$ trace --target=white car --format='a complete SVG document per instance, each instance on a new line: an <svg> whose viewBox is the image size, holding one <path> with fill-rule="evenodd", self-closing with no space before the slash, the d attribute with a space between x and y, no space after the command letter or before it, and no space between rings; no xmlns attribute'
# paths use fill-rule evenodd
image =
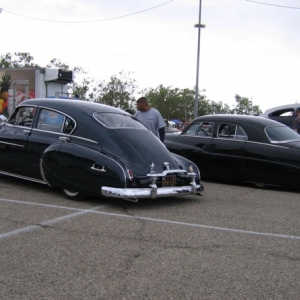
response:
<svg viewBox="0 0 300 300"><path fill-rule="evenodd" d="M172 121L169 121L165 119L166 127L165 126L166 133L174 133L178 132L178 129L176 127L176 123Z"/></svg>
<svg viewBox="0 0 300 300"><path fill-rule="evenodd" d="M296 110L298 108L300 108L300 104L296 103L294 104L290 104L274 107L266 110L261 116L269 118L277 121L286 125L290 127L292 127L294 119L297 117Z"/></svg>

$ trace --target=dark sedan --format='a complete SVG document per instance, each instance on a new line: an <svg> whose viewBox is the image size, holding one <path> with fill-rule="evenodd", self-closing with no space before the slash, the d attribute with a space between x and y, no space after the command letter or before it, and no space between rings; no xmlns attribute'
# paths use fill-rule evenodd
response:
<svg viewBox="0 0 300 300"><path fill-rule="evenodd" d="M255 116L233 115L207 115L196 118L181 134L166 134L165 141L166 147L172 152L183 156L195 162L201 171L202 178L223 181L245 183L250 183L260 186L271 186L292 189L300 189L300 136L290 128L273 120L262 117Z"/></svg>
<svg viewBox="0 0 300 300"><path fill-rule="evenodd" d="M9 119L0 125L0 174L22 178L60 188L68 198L81 199L87 195L113 197L136 201L141 198L152 198L196 194L200 194L203 188L200 182L200 172L196 165L185 158L169 152L161 141L148 130L136 119L125 111L105 105L77 100L41 99L25 100L17 107Z"/></svg>

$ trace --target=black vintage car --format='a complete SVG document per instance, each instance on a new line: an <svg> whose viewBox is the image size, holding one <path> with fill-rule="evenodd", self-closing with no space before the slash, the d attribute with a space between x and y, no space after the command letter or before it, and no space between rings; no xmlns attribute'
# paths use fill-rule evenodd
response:
<svg viewBox="0 0 300 300"><path fill-rule="evenodd" d="M166 134L165 140L165 144L168 149L174 153L181 155L195 162L201 171L202 179L209 179L223 181L245 183L250 183L260 186L271 186L300 190L300 136L290 128L273 120L262 117L254 116L232 115L207 115L196 118L181 134Z"/></svg>
<svg viewBox="0 0 300 300"><path fill-rule="evenodd" d="M169 152L163 143L130 114L119 109L100 104L77 100L41 99L25 100L17 107L9 119L0 125L0 174L12 176L47 184L53 187L61 188L66 196L73 199L83 199L85 195L113 197L136 201L143 198L152 198L195 194L199 194L203 189L200 179L200 172L196 165L185 158Z"/></svg>

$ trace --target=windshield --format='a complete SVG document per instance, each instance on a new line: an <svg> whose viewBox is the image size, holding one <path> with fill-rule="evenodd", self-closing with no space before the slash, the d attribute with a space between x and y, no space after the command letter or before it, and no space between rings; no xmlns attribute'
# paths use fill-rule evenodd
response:
<svg viewBox="0 0 300 300"><path fill-rule="evenodd" d="M266 127L265 131L269 139L272 143L280 143L297 140L300 141L300 135L296 132L290 128L286 126L274 126L270 127Z"/></svg>
<svg viewBox="0 0 300 300"><path fill-rule="evenodd" d="M131 128L142 129L147 130L146 127L135 118L133 116L126 114L117 113L97 112L98 113L94 113L94 118L98 121L100 122L107 127L112 128Z"/></svg>

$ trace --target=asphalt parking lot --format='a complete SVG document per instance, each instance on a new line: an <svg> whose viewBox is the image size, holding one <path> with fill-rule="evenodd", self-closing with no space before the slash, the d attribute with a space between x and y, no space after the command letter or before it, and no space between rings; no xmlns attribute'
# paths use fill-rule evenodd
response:
<svg viewBox="0 0 300 300"><path fill-rule="evenodd" d="M192 196L164 199L146 200L136 203L110 199L88 199L83 202L76 202L65 199L59 192L46 186L2 176L0 180L0 260L1 264L0 283L0 299L299 299L300 259L300 204L299 193L285 191L258 189L252 187L203 182L205 189L202 196Z"/></svg>

